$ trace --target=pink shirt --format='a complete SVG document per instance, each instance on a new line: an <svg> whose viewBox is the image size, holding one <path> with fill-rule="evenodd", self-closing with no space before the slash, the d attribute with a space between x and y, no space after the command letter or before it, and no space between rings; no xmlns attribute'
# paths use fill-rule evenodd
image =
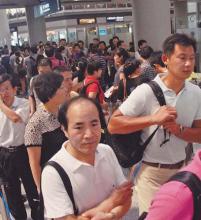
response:
<svg viewBox="0 0 201 220"><path fill-rule="evenodd" d="M172 181L165 184L159 190L151 204L148 215L145 220L180 220L192 220L193 216L193 199L192 194L190 190L187 186L182 183L176 181ZM201 151L199 151L195 156L192 162L187 166L180 171L189 171L195 174L201 179Z"/></svg>

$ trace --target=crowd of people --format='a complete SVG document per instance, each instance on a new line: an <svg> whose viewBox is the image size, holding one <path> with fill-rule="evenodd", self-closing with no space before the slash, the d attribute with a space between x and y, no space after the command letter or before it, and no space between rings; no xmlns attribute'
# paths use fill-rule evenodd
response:
<svg viewBox="0 0 201 220"><path fill-rule="evenodd" d="M186 146L190 143L201 143L201 89L187 80L194 70L195 63L196 43L192 38L183 34L175 34L168 37L164 42L161 51L154 51L146 40L140 40L136 52L132 43L129 44L115 36L110 40L109 46L95 37L87 49L81 40L69 46L64 38L57 42L40 43L31 46L13 47L11 53L7 46L1 49L0 85L0 177L6 181L6 194L9 208L12 215L16 220L26 220L27 216L21 191L21 182L24 187L31 211L31 219L36 220L44 220L41 210L43 206L45 218L61 220L77 219L82 220L117 220L123 218L131 207L133 188L137 191L139 212L147 220L177 219L188 220L195 219L194 204L195 200L189 188L183 183L174 181L166 182L181 169L192 172L201 180L201 152L197 153L193 161L186 168ZM157 131L150 141L143 154L142 160L138 163L136 172L136 163L126 169L122 168L113 150L111 134L128 134L141 130L141 138L144 143L158 126ZM162 89L166 105L161 107L148 84L152 80ZM64 171L63 175L47 161L52 161ZM132 182L133 169L137 177ZM64 180L69 179L67 188ZM69 187L73 193L68 193Z"/></svg>

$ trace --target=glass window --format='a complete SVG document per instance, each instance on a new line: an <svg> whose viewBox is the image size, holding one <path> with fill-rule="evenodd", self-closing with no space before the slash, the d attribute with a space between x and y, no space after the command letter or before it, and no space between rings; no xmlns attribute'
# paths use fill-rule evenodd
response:
<svg viewBox="0 0 201 220"><path fill-rule="evenodd" d="M75 4L74 6L73 4L73 9L84 9L84 4Z"/></svg>
<svg viewBox="0 0 201 220"><path fill-rule="evenodd" d="M104 3L98 3L97 5L96 3L96 8L106 8L106 4Z"/></svg>
<svg viewBox="0 0 201 220"><path fill-rule="evenodd" d="M107 3L107 8L116 8L117 7L116 3Z"/></svg>
<svg viewBox="0 0 201 220"><path fill-rule="evenodd" d="M86 9L95 8L95 4L93 3L88 3L90 4L86 4L85 7Z"/></svg>
<svg viewBox="0 0 201 220"><path fill-rule="evenodd" d="M187 12L190 13L196 13L197 11L197 3L195 2L187 2Z"/></svg>

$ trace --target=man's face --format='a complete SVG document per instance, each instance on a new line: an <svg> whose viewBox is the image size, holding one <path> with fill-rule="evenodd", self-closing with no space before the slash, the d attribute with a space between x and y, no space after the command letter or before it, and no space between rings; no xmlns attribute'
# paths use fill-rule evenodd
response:
<svg viewBox="0 0 201 220"><path fill-rule="evenodd" d="M68 128L66 133L69 139L70 143L70 144L73 148L75 152L75 157L82 158L94 157L97 146L100 140L101 134L101 127L100 123L99 114L95 105L91 103L88 101L82 100L81 102L73 104L70 108L67 113L68 123Z"/></svg>
<svg viewBox="0 0 201 220"><path fill-rule="evenodd" d="M140 46L140 50L141 49L147 46L147 42L145 42Z"/></svg>
<svg viewBox="0 0 201 220"><path fill-rule="evenodd" d="M119 40L116 38L114 38L113 41L114 46L116 46Z"/></svg>
<svg viewBox="0 0 201 220"><path fill-rule="evenodd" d="M126 50L128 49L128 44L127 46L126 42L122 42L121 47L122 48Z"/></svg>
<svg viewBox="0 0 201 220"><path fill-rule="evenodd" d="M50 66L38 66L38 72L39 74L43 74L50 73L52 71Z"/></svg>
<svg viewBox="0 0 201 220"><path fill-rule="evenodd" d="M73 84L72 81L72 73L69 71L64 71L66 72L62 72L61 74L64 78L64 81L63 81L68 93L69 95L72 89Z"/></svg>
<svg viewBox="0 0 201 220"><path fill-rule="evenodd" d="M99 41L97 39L93 39L93 43L94 45L98 45Z"/></svg>
<svg viewBox="0 0 201 220"><path fill-rule="evenodd" d="M13 104L14 100L14 97L16 93L16 88L13 88L9 80L6 81L0 84L0 96L5 105L9 107Z"/></svg>
<svg viewBox="0 0 201 220"><path fill-rule="evenodd" d="M66 41L65 40L61 40L60 42L60 46L64 46L65 48L66 44Z"/></svg>
<svg viewBox="0 0 201 220"><path fill-rule="evenodd" d="M82 50L84 48L84 44L81 42L79 42L79 45Z"/></svg>
<svg viewBox="0 0 201 220"><path fill-rule="evenodd" d="M174 51L171 55L163 57L163 60L166 65L169 72L171 74L175 77L175 79L185 80L186 79L190 76L194 69L195 63L195 54L194 50L192 46L184 46L176 44L174 50Z"/></svg>
<svg viewBox="0 0 201 220"><path fill-rule="evenodd" d="M99 46L100 51L101 50L105 50L106 48L105 44L104 43L100 43Z"/></svg>
<svg viewBox="0 0 201 220"><path fill-rule="evenodd" d="M75 46L74 49L75 54L76 53L80 53L80 47L79 46Z"/></svg>

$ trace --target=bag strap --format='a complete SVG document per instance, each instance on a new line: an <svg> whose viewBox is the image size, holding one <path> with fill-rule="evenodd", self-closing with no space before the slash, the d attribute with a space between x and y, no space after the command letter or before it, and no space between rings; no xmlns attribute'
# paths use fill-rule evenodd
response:
<svg viewBox="0 0 201 220"><path fill-rule="evenodd" d="M193 195L194 207L194 213L193 220L200 220L201 218L201 181L194 173L187 171L182 171L175 174L175 175L168 180L168 182L173 181L178 181L184 183L191 191Z"/></svg>
<svg viewBox="0 0 201 220"><path fill-rule="evenodd" d="M156 97L158 102L159 102L160 106L166 105L166 101L162 90L160 86L159 86L157 82L152 80L153 81L151 81L148 83L147 83L151 88L155 96ZM166 141L167 132L165 128L163 131L164 133L164 137ZM161 147L167 142L165 141L159 146Z"/></svg>
<svg viewBox="0 0 201 220"><path fill-rule="evenodd" d="M148 84L151 88L160 105L161 106L166 105L165 97L164 96L163 92L161 88L156 81L150 81Z"/></svg>
<svg viewBox="0 0 201 220"><path fill-rule="evenodd" d="M72 188L71 182L68 175L64 170L57 162L53 161L48 161L45 165L45 166L49 166L47 165L54 167L58 173L60 177L61 178L66 190L66 191L68 194L71 200L73 206L74 214L77 215L78 213L78 208L76 207L74 198Z"/></svg>
<svg viewBox="0 0 201 220"><path fill-rule="evenodd" d="M99 94L101 93L100 86L97 82L93 81L88 82L85 86L84 84L84 92L86 95L86 91L89 85L93 84L93 83L97 85L98 87L98 92L96 98L97 96L99 100Z"/></svg>
<svg viewBox="0 0 201 220"><path fill-rule="evenodd" d="M158 84L158 83L154 81L149 81L151 82L147 83L151 88L158 101L161 107L162 106L166 104L166 103L164 95L162 90ZM152 133L147 139L144 143L143 145L144 149L145 149L152 139L159 128L161 126L157 126L155 130ZM166 136L166 132L164 129L164 133Z"/></svg>
<svg viewBox="0 0 201 220"><path fill-rule="evenodd" d="M124 101L127 97L127 89L126 91L127 82L126 78L122 80L123 84L124 92L123 90L124 94L124 99L123 99Z"/></svg>

